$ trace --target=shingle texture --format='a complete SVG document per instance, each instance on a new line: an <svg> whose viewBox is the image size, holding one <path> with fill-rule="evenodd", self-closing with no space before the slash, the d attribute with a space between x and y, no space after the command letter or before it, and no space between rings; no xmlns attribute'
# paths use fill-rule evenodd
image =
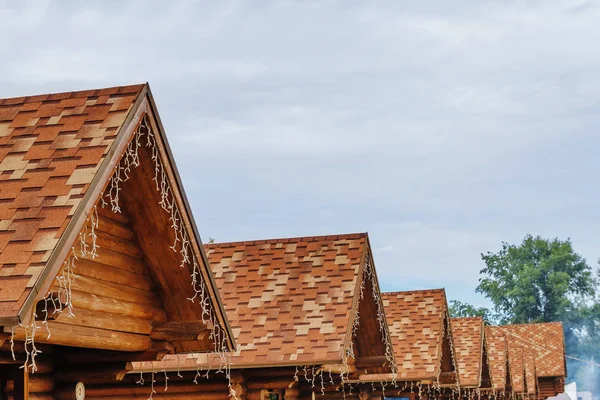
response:
<svg viewBox="0 0 600 400"><path fill-rule="evenodd" d="M531 347L523 346L524 353L523 354L525 373L525 380L528 394L536 394L536 380L535 357L535 352Z"/></svg>
<svg viewBox="0 0 600 400"><path fill-rule="evenodd" d="M564 337L562 323L546 323L524 324L509 325L498 327L506 334L509 344L514 343L521 346L529 347L533 352L535 356L535 365L537 376L542 377L560 377L565 376Z"/></svg>
<svg viewBox="0 0 600 400"><path fill-rule="evenodd" d="M21 306L44 268L48 259L108 151L129 111L144 85L131 86L5 99L0 100L0 317L12 317L17 315Z"/></svg>
<svg viewBox="0 0 600 400"><path fill-rule="evenodd" d="M287 364L294 365L341 361L351 316L350 312L357 290L359 272L367 241L367 234L350 234L346 235L295 238L205 245L206 252L236 340L237 350L231 357L232 367ZM219 365L214 355L200 354L192 354L180 357L180 368L194 368L198 365ZM178 366L177 358L167 356L166 367Z"/></svg>
<svg viewBox="0 0 600 400"><path fill-rule="evenodd" d="M387 293L382 294L386 317L392 339L392 344L396 358L399 380L437 379L440 373L441 353L441 342L443 330L443 320L447 307L444 289L430 290Z"/></svg>
<svg viewBox="0 0 600 400"><path fill-rule="evenodd" d="M485 329L485 343L490 371L493 389L501 391L506 389L506 378L507 372L506 368L507 362L507 344L503 333L499 331L496 327L486 326Z"/></svg>
<svg viewBox="0 0 600 400"><path fill-rule="evenodd" d="M482 356L483 332L484 326L482 317L473 317L471 318L452 318L451 323L454 347L455 354L459 375L460 385L464 387L478 387L480 384Z"/></svg>
<svg viewBox="0 0 600 400"><path fill-rule="evenodd" d="M508 359L509 363L510 373L512 388L513 392L518 393L523 393L525 390L525 382L524 378L525 374L524 368L523 347L515 344L509 340L508 343Z"/></svg>

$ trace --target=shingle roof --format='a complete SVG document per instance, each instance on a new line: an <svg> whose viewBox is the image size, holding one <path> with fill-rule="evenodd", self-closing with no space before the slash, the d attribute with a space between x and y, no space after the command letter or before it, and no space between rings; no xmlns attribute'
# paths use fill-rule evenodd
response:
<svg viewBox="0 0 600 400"><path fill-rule="evenodd" d="M512 389L513 392L518 393L522 393L525 391L524 370L524 366L523 347L515 344L515 343L508 340L508 356Z"/></svg>
<svg viewBox="0 0 600 400"><path fill-rule="evenodd" d="M535 358L535 354L534 350L530 347L524 346L523 349L524 351L523 356L524 360L525 376L525 380L528 394L533 394L537 393L536 388L536 380Z"/></svg>
<svg viewBox="0 0 600 400"><path fill-rule="evenodd" d="M483 333L484 325L482 317L471 317L469 318L452 318L451 322L453 339L456 361L459 373L460 385L463 387L476 387L480 386L482 359Z"/></svg>
<svg viewBox="0 0 600 400"><path fill-rule="evenodd" d="M135 85L103 89L13 98L0 100L0 318L16 317L54 249L107 153L134 102L145 85Z"/></svg>
<svg viewBox="0 0 600 400"><path fill-rule="evenodd" d="M507 344L504 336L496 327L486 326L485 329L485 342L493 389L503 391L506 387L506 378L507 372L506 368L507 362Z"/></svg>
<svg viewBox="0 0 600 400"><path fill-rule="evenodd" d="M443 319L447 311L446 295L443 289L435 290L409 291L404 292L384 293L382 295L393 347L396 358L398 380L416 380L437 379L441 371L441 348L443 329Z"/></svg>
<svg viewBox="0 0 600 400"><path fill-rule="evenodd" d="M539 377L558 377L566 375L565 366L565 352L563 328L561 322L554 322L552 323L518 324L514 325L507 325L498 327L506 334L509 343L513 342L521 346L527 346L531 348L535 355L535 362L536 372Z"/></svg>
<svg viewBox="0 0 600 400"><path fill-rule="evenodd" d="M351 313L357 292L359 271L364 260L368 240L366 233L344 235L265 240L204 245L237 343L237 351L231 355L232 367L276 365L306 365L341 361L350 324ZM166 367L194 368L198 365L219 364L212 355L192 354L178 358L167 356L165 362ZM153 367L143 363L140 368Z"/></svg>

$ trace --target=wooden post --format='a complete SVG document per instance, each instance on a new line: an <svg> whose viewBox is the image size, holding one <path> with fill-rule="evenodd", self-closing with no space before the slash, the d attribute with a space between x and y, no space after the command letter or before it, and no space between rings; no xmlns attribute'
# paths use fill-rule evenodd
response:
<svg viewBox="0 0 600 400"><path fill-rule="evenodd" d="M16 370L14 382L14 392L13 396L14 400L29 400L29 374L27 368L17 369Z"/></svg>
<svg viewBox="0 0 600 400"><path fill-rule="evenodd" d="M295 387L289 387L285 389L285 391L284 398L287 400L298 400L300 393L300 392L299 388Z"/></svg>

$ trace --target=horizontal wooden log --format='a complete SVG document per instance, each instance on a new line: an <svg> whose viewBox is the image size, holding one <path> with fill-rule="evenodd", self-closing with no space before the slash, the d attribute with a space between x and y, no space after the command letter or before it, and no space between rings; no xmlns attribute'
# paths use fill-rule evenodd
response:
<svg viewBox="0 0 600 400"><path fill-rule="evenodd" d="M360 369L360 368L381 367L387 364L388 362L387 358L384 356L373 356L371 357L361 357L356 359L355 366Z"/></svg>
<svg viewBox="0 0 600 400"><path fill-rule="evenodd" d="M168 390L165 393L164 388L154 386L156 392L152 396L153 399L186 400L229 400L229 391L209 392L198 392L184 393L186 392L175 393ZM86 400L146 400L150 397L151 389L150 385L147 383L140 388L146 393L134 394L93 396L89 394L86 387ZM71 393L55 392L55 400L75 400L74 391Z"/></svg>
<svg viewBox="0 0 600 400"><path fill-rule="evenodd" d="M100 363L92 365L86 365L84 369L79 365L67 367L66 366L56 370L54 373L55 382L75 383L79 381L83 381L87 384L102 383L112 383L117 384L132 368L131 363L123 362L117 362L113 363Z"/></svg>
<svg viewBox="0 0 600 400"><path fill-rule="evenodd" d="M128 256L109 249L101 247L97 249L96 257L92 257L92 254L88 253L80 258L94 261L106 265L125 270L134 273L144 275L148 275L148 267L141 258L133 257Z"/></svg>
<svg viewBox="0 0 600 400"><path fill-rule="evenodd" d="M132 352L139 351L145 351L150 347L151 341L148 336L122 332L118 332L102 329L68 325L52 321L49 321L47 325L51 333L50 339L46 334L46 328L42 326L42 322L37 322L39 336L36 336L36 343L48 343L67 346L91 348ZM15 340L25 340L25 329L19 327L15 329Z"/></svg>
<svg viewBox="0 0 600 400"><path fill-rule="evenodd" d="M115 331L141 334L148 335L152 330L152 321L146 319L136 318L110 313L81 309L76 311L75 317L71 317L66 313L62 313L55 318L55 321L66 324L87 327L106 329Z"/></svg>
<svg viewBox="0 0 600 400"><path fill-rule="evenodd" d="M104 215L100 215L98 226L96 230L100 232L104 232L123 239L131 241L135 240L135 234L131 228L124 223L116 220L112 218L105 218Z"/></svg>
<svg viewBox="0 0 600 400"><path fill-rule="evenodd" d="M243 370L243 374L248 381L252 378L272 377L276 376L287 377L294 376L296 371L295 367L280 367L276 368L255 368Z"/></svg>
<svg viewBox="0 0 600 400"><path fill-rule="evenodd" d="M457 376L456 372L441 372L439 376L439 382L441 385L445 385L454 384L457 382Z"/></svg>
<svg viewBox="0 0 600 400"><path fill-rule="evenodd" d="M162 307L162 302L156 293L124 286L84 276L77 276L72 285L72 289L77 291L91 293L96 295L120 300L154 307L158 308ZM52 291L59 292L59 288L55 282Z"/></svg>
<svg viewBox="0 0 600 400"><path fill-rule="evenodd" d="M136 258L142 258L143 256L142 252L138 244L132 241L118 237L102 231L96 231L96 244L101 248L105 248L118 253L128 256ZM88 239L89 244L91 244L91 239L92 238Z"/></svg>
<svg viewBox="0 0 600 400"><path fill-rule="evenodd" d="M155 288L153 283L149 276L131 272L129 271L102 264L92 260L82 258L77 261L76 266L76 271L77 275L84 276L137 289L148 291L154 291Z"/></svg>
<svg viewBox="0 0 600 400"><path fill-rule="evenodd" d="M278 379L270 379L266 378L259 380L250 380L245 382L246 387L250 390L273 389L285 389L295 382L293 375L286 378L282 377Z"/></svg>
<svg viewBox="0 0 600 400"><path fill-rule="evenodd" d="M25 347L24 342L19 340L15 337L12 345L9 339L0 347L0 353L12 355L13 350L15 354L20 353L25 353ZM36 339L36 348L42 352L44 356L51 354L54 350L54 346L40 343L39 346ZM10 327L4 327L4 331L10 335ZM44 330L37 332L41 335L47 331ZM2 331L2 327L0 327L0 331ZM28 345L29 350L31 345ZM11 346L13 348L11 351Z"/></svg>
<svg viewBox="0 0 600 400"><path fill-rule="evenodd" d="M148 374L144 385L137 384L133 385L125 385L117 383L102 385L86 385L86 398L91 397L107 397L135 395L149 395L150 385L150 377ZM222 393L228 393L228 386L226 382L210 383L199 381L199 384L194 384L193 381L172 383L169 380L167 394L179 393L196 393L197 397L207 392ZM67 398L75 388L61 388L54 393L59 399ZM158 392L164 392L165 385L164 384L155 384L155 390Z"/></svg>
<svg viewBox="0 0 600 400"><path fill-rule="evenodd" d="M128 216L125 212L125 210L121 210L121 212L113 212L109 205L103 206L98 206L96 210L98 217L100 223L106 218L127 225L129 224L129 220Z"/></svg>
<svg viewBox="0 0 600 400"><path fill-rule="evenodd" d="M29 391L32 392L45 393L49 393L53 391L55 386L55 380L51 375L47 374L41 374L37 372L29 375ZM11 381L7 381L6 388L7 391L14 391L14 381L10 380Z"/></svg>
<svg viewBox="0 0 600 400"><path fill-rule="evenodd" d="M72 290L72 301L75 315L78 308L95 311L99 311L132 317L145 319L149 319L157 323L162 323L167 321L167 315L162 307L155 307L126 301L115 299L77 290Z"/></svg>
<svg viewBox="0 0 600 400"><path fill-rule="evenodd" d="M66 347L61 350L59 361L61 365L68 364L83 364L98 363L122 361L126 362L143 361L154 361L161 360L165 355L174 353L174 349L172 344L167 342L152 342L149 349L143 352L124 352L107 350L72 348ZM85 364L81 368L86 369Z"/></svg>
<svg viewBox="0 0 600 400"><path fill-rule="evenodd" d="M55 398L49 393L29 393L28 395L28 399L31 400L55 400ZM14 396L12 392L7 392L7 400L14 400Z"/></svg>
<svg viewBox="0 0 600 400"><path fill-rule="evenodd" d="M176 341L202 341L209 335L211 330L213 327L209 321L196 320L194 321L172 321L161 324L158 324L154 326L150 335L153 340Z"/></svg>

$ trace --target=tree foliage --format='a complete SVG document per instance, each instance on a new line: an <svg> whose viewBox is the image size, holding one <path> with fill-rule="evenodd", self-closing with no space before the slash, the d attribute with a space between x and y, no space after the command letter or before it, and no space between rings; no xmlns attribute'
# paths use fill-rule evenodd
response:
<svg viewBox="0 0 600 400"><path fill-rule="evenodd" d="M470 304L466 303L456 300L451 300L449 306L449 313L452 318L471 317L482 317L486 323L492 323L493 318L489 309L484 307L477 307Z"/></svg>
<svg viewBox="0 0 600 400"><path fill-rule="evenodd" d="M501 250L495 253L481 254L486 266L481 271L480 283L476 290L490 299L494 304L495 309L502 323L523 323L561 321L577 311L580 304L595 295L596 283L593 270L579 254L575 252L569 239L562 241L558 239L549 240L527 235L520 245L513 245L503 242Z"/></svg>
<svg viewBox="0 0 600 400"><path fill-rule="evenodd" d="M600 306L597 295L600 272L596 272L573 248L570 240L548 239L526 235L521 245L513 245L503 242L500 250L494 253L490 252L481 255L486 267L480 271L481 276L476 291L483 294L492 301L497 321L502 324L519 323L550 322L561 321L565 328L566 353L585 360L600 360ZM594 369L583 363L568 359L569 376L576 379L583 390L598 390L600 379L600 369ZM463 310L471 311L469 307L462 306Z"/></svg>

